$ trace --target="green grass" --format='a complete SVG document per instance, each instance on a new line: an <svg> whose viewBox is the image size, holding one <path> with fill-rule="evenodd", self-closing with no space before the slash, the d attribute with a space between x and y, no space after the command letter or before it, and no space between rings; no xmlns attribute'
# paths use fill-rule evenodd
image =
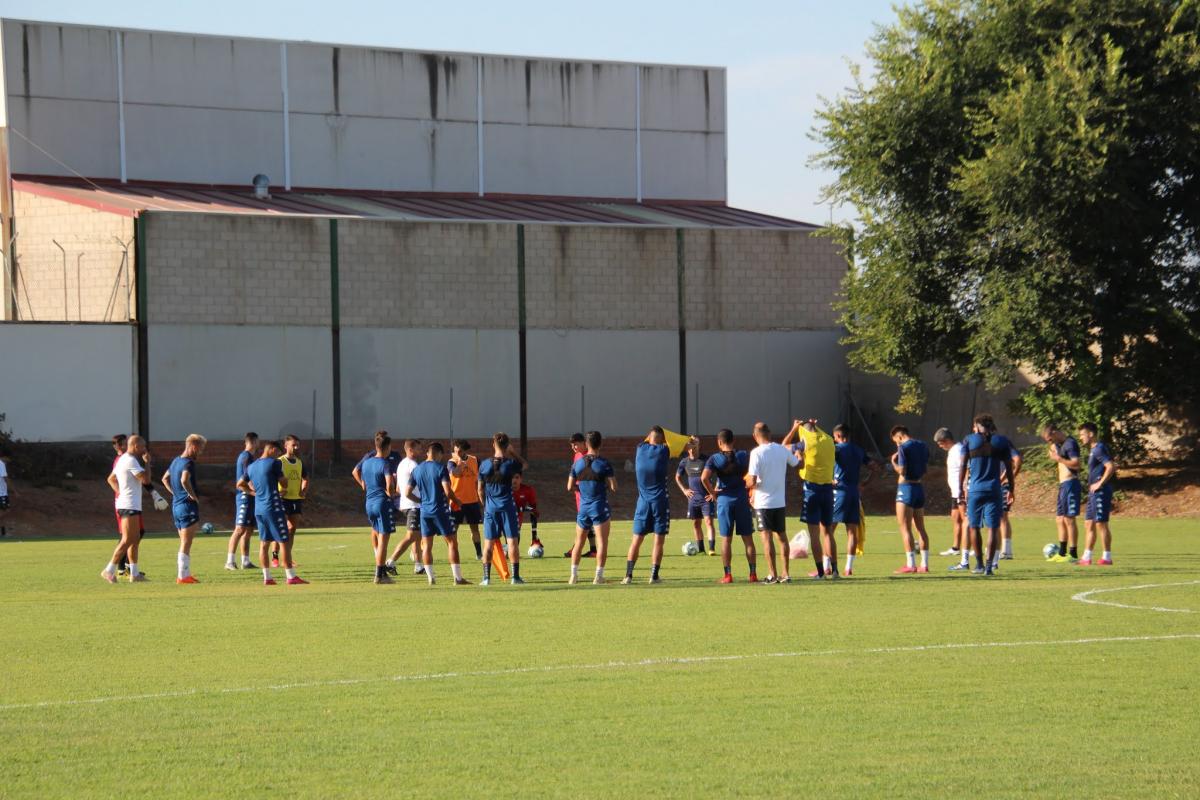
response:
<svg viewBox="0 0 1200 800"><path fill-rule="evenodd" d="M174 586L174 541L148 538L141 559L153 582L110 586L97 577L113 541L97 539L0 542L0 687L0 797L415 796L586 796L1195 797L1200 791L1196 744L1200 739L1200 613L1171 613L1073 603L1076 592L1147 584L1198 583L1094 595L1104 601L1200 611L1200 538L1194 521L1115 520L1117 567L1084 569L1043 563L1039 548L1053 537L1053 520L1029 517L1016 520L1017 557L993 580L948 574L936 555L930 576L890 577L901 561L894 522L879 518L855 577L837 584L748 585L744 560L735 556L735 586L716 586L720 559L679 555L686 523L674 526L661 586L647 586L646 549L635 586L565 586L568 566L560 556L525 562L526 587L431 587L407 574L394 586L372 586L367 533L360 531L303 532L296 555L310 587L262 587L258 574L224 572L222 538L202 537L192 551L200 586ZM621 578L629 527L617 524L608 575ZM550 555L566 548L567 525L547 525L542 533ZM931 523L935 547L946 547L946 525ZM1076 639L1183 636L1071 644ZM479 566L471 560L466 577L479 580ZM1022 642L1015 646L935 647Z"/></svg>

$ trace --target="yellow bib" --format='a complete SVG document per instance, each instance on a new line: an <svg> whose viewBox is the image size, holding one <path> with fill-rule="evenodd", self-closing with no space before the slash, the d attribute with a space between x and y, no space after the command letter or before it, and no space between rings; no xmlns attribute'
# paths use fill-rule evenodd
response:
<svg viewBox="0 0 1200 800"><path fill-rule="evenodd" d="M284 477L287 481L287 489L280 488L281 497L290 500L296 500L301 499L301 491L303 472L303 465L301 460L298 456L293 463L285 456L281 456L279 460L282 466Z"/></svg>
<svg viewBox="0 0 1200 800"><path fill-rule="evenodd" d="M804 443L804 465L799 471L800 476L803 480L817 484L832 484L833 476L835 460L835 447L832 438L825 432L818 427L814 432L802 427L799 432L801 439Z"/></svg>

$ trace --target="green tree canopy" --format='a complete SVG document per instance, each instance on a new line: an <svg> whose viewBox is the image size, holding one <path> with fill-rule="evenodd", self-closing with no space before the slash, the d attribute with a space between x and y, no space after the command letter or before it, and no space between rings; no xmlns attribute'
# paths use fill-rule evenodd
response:
<svg viewBox="0 0 1200 800"><path fill-rule="evenodd" d="M910 411L923 403L920 366L936 362L960 380L979 381L993 390L1011 381L1018 366L1030 368L1040 379L1022 398L1024 410L1036 419L1069 424L1089 419L1118 432L1125 451L1136 450L1150 416L1200 396L1200 263L1197 236L1200 208L1200 0L932 0L898 10L898 21L877 31L867 48L874 77L824 105L815 133L825 148L816 161L836 172L827 199L856 206L860 225L836 229L857 263L846 279L843 316L855 366L901 379L900 409Z"/></svg>

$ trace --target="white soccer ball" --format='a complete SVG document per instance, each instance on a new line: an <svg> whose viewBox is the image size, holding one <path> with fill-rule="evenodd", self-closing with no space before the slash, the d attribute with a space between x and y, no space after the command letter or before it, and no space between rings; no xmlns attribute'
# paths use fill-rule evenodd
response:
<svg viewBox="0 0 1200 800"><path fill-rule="evenodd" d="M1059 547L1057 543L1050 543L1045 545L1042 552L1043 552L1044 557L1048 559L1056 555L1057 555Z"/></svg>
<svg viewBox="0 0 1200 800"><path fill-rule="evenodd" d="M808 531L799 531L792 539L790 543L790 557L794 559L808 557L811 549L811 539Z"/></svg>
<svg viewBox="0 0 1200 800"><path fill-rule="evenodd" d="M687 540L682 546L682 553L686 556L696 556L699 552L699 548L697 544L694 540Z"/></svg>
<svg viewBox="0 0 1200 800"><path fill-rule="evenodd" d="M201 531L205 534L211 534L215 531L215 526L210 522L205 522L201 527Z"/></svg>
<svg viewBox="0 0 1200 800"><path fill-rule="evenodd" d="M527 554L529 558L542 558L544 554L544 549L542 545L538 544L537 545L533 545L528 549Z"/></svg>

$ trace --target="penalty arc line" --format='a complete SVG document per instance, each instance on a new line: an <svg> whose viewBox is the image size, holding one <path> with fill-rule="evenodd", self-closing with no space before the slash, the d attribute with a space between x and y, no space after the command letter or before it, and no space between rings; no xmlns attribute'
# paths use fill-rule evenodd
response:
<svg viewBox="0 0 1200 800"><path fill-rule="evenodd" d="M1200 580L1187 581L1170 583L1148 584L1092 590L1078 593L1072 596L1072 600L1087 604L1137 610L1148 610L1167 613L1198 613L1193 609L1187 609L1127 604L1110 601L1093 599L1093 595L1103 594L1122 591L1129 591L1180 586L1199 585Z"/></svg>
<svg viewBox="0 0 1200 800"><path fill-rule="evenodd" d="M637 660L617 660L597 663L520 667L499 669L421 673L383 677L336 679L282 684L204 689L196 688L156 693L8 704L0 705L0 712L11 711L191 697L205 695L215 696L270 691L278 692L309 688L318 688L401 682L416 682L553 673L568 671L637 669L660 666L686 666L769 659L791 659L851 655L870 655L1001 648L1043 647L1181 640L1200 640L1200 633L1099 637L1059 640L953 643L885 647L699 656L650 658Z"/></svg>

